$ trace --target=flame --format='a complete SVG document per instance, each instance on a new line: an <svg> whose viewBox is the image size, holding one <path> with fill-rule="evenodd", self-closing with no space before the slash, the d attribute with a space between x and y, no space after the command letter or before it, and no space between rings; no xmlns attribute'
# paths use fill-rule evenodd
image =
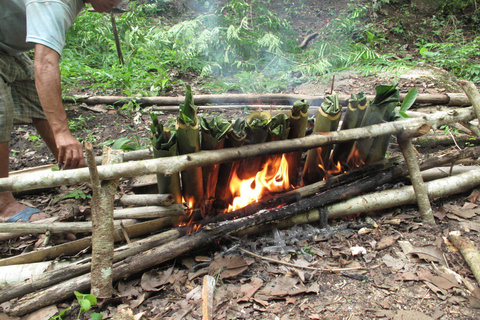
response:
<svg viewBox="0 0 480 320"><path fill-rule="evenodd" d="M347 166L350 168L358 168L364 165L365 163L362 159L362 158L356 145L357 144L355 144L347 160Z"/></svg>
<svg viewBox="0 0 480 320"><path fill-rule="evenodd" d="M244 207L251 203L256 202L268 193L285 191L291 188L288 175L288 162L283 154L281 158L277 157L270 157L264 165L262 170L257 173L256 176L242 181L237 175L235 171L230 182L230 190L234 198L233 202L229 207L227 211L228 212L234 211Z"/></svg>

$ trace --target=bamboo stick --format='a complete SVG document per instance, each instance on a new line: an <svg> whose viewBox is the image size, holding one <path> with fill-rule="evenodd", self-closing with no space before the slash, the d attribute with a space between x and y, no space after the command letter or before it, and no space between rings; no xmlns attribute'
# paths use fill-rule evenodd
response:
<svg viewBox="0 0 480 320"><path fill-rule="evenodd" d="M366 136L371 137L386 135L397 134L406 130L416 131L423 125L428 124L434 126L438 126L461 121L469 121L475 118L475 113L471 107L445 112L439 112L423 118L410 119L391 122L359 128L308 136L303 138L276 141L255 145L255 147L247 146L210 151L201 151L196 153L162 159L152 159L98 167L100 179L105 180L116 179L120 177L130 177L158 173L170 174L190 168L266 155L284 153L304 149L316 148L323 145L361 139ZM88 170L83 168L71 170L44 173L29 177L19 176L0 179L0 192L9 191L19 191L64 185L72 185L89 181Z"/></svg>
<svg viewBox="0 0 480 320"><path fill-rule="evenodd" d="M169 206L173 204L175 200L172 194L139 194L131 195L123 194L117 199L118 205L127 206Z"/></svg>
<svg viewBox="0 0 480 320"><path fill-rule="evenodd" d="M420 172L420 168L418 164L415 151L413 146L411 137L400 135L397 139L409 171L410 179L412 183L416 195L417 201L420 211L420 215L424 221L429 222L434 224L435 222L426 187L423 180Z"/></svg>
<svg viewBox="0 0 480 320"><path fill-rule="evenodd" d="M178 216L186 214L186 208L185 204L174 204L168 207L162 206L152 206L131 208L119 209L115 210L114 215L114 219L137 219L154 218L158 218L170 216Z"/></svg>
<svg viewBox="0 0 480 320"><path fill-rule="evenodd" d="M257 104L260 102L264 104L278 104L291 105L297 100L305 99L315 106L319 106L323 100L325 96L317 95L279 94L223 94L219 95L194 95L194 99L197 105L222 104L232 103L235 104ZM109 96L95 96L75 95L62 98L64 102L75 103L98 104L123 105L132 101L142 105L173 106L183 103L184 97L143 97L139 98L133 97ZM441 94L419 94L415 103L422 104L459 106L466 106L471 105L468 99L464 94L452 93L445 93ZM339 94L339 100L341 104L346 105L351 95L345 94ZM402 102L406 94L400 94L400 99ZM367 95L367 99L372 100L374 95Z"/></svg>

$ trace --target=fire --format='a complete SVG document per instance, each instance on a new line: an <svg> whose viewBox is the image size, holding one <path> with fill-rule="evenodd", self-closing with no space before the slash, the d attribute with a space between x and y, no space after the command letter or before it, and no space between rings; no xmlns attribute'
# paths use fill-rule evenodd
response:
<svg viewBox="0 0 480 320"><path fill-rule="evenodd" d="M288 174L288 164L286 159L283 154L282 157L273 157L269 158L261 170L253 177L242 181L237 175L235 171L230 182L230 190L234 198L233 203L229 205L228 212L234 211L244 207L251 203L256 202L268 193L279 192L291 189Z"/></svg>
<svg viewBox="0 0 480 320"><path fill-rule="evenodd" d="M357 144L355 144L347 160L347 166L350 168L358 168L364 165L365 163L362 159L360 155L359 151L356 145Z"/></svg>

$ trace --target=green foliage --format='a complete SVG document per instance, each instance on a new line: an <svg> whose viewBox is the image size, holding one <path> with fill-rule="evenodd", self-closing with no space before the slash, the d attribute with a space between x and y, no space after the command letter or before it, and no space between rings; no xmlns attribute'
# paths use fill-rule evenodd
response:
<svg viewBox="0 0 480 320"><path fill-rule="evenodd" d="M77 319L80 319L80 316L82 312L86 312L90 310L92 306L96 305L97 303L97 299L94 295L90 294L83 294L79 292L75 291L74 292L74 293L80 306L80 310ZM95 320L99 320L103 319L103 315L99 313L92 313L90 317L90 319Z"/></svg>
<svg viewBox="0 0 480 320"><path fill-rule="evenodd" d="M88 198L92 198L92 196L84 192L85 191L74 189L76 190L74 190L68 194L62 197L62 199L74 198L75 199L80 199L84 200Z"/></svg>
<svg viewBox="0 0 480 320"><path fill-rule="evenodd" d="M205 79L196 88L218 93L233 92L279 92L303 82L328 76L332 72L347 69L357 72L370 73L383 71L400 72L406 67L413 65L414 57L403 48L406 41L412 48L415 42L420 50L418 56L427 62L451 70L455 75L478 82L480 71L477 54L480 39L470 41L466 33L467 23L478 15L479 10L475 10L476 0L443 0L437 4L441 10L435 16L426 18L420 23L414 26L415 19L410 19L416 11L414 3L394 0L354 1L342 12L330 12L334 21L321 30L317 40L311 43L305 51L298 46L291 23L267 9L272 1L248 0L229 0L220 8L216 2L196 3L206 13L192 19L181 17L178 23L172 18L165 23L168 6L164 0L149 4L138 4L131 1L128 11L116 17L125 65L118 61L109 15L83 11L67 34L67 43L62 56L61 68L63 85L67 92L70 87L84 87L108 94L118 94L132 96L155 96L164 94L191 73L199 75ZM283 7L286 15L292 18L300 11L304 3L284 0ZM393 6L400 8L401 16L376 16L378 10ZM401 38L398 43L393 42L395 38ZM399 58L399 53L403 53L404 58ZM158 13L165 14L157 18Z"/></svg>
<svg viewBox="0 0 480 320"><path fill-rule="evenodd" d="M436 65L450 71L458 77L465 78L475 82L480 81L480 67L479 63L480 57L480 37L475 37L474 39L464 40L441 43L426 43L420 48L419 52L426 62ZM456 40L452 38L451 40Z"/></svg>

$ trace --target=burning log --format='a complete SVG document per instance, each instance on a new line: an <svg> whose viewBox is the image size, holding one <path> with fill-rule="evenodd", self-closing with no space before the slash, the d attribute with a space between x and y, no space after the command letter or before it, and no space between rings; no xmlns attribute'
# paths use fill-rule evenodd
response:
<svg viewBox="0 0 480 320"><path fill-rule="evenodd" d="M130 177L158 173L170 174L192 168L271 154L286 153L302 149L310 149L319 147L323 145L331 144L377 136L397 134L404 131L416 131L423 125L439 126L457 122L472 121L476 116L472 108L464 108L446 112L440 112L420 118L395 121L371 126L326 133L319 135L312 135L302 138L270 142L257 145L253 148L249 145L236 148L227 148L211 151L203 151L191 154L171 157L167 159L151 159L111 165L101 166L98 169L100 179L105 180L116 179L120 177ZM89 181L88 169L83 168L65 171L47 172L35 175L20 175L0 179L0 192L9 191L20 191L64 185L73 185Z"/></svg>

